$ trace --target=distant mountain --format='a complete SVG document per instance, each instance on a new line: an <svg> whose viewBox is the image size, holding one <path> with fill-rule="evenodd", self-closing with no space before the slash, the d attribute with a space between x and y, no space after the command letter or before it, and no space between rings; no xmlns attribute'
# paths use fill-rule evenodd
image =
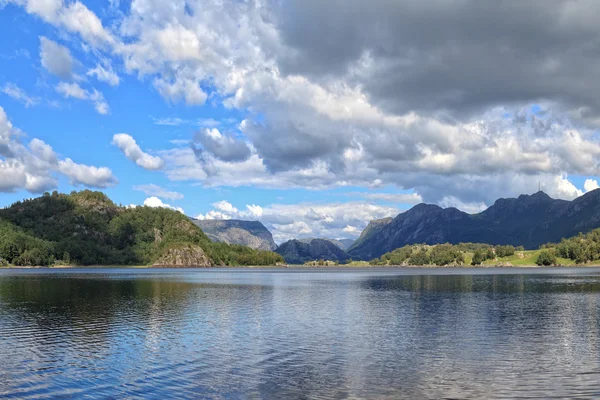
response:
<svg viewBox="0 0 600 400"><path fill-rule="evenodd" d="M259 250L275 250L277 247L270 232L261 222L255 221L231 220L199 220L193 219L194 224L200 227L205 234L213 241L247 246Z"/></svg>
<svg viewBox="0 0 600 400"><path fill-rule="evenodd" d="M338 239L318 238L318 239L325 240L326 240L332 243L338 247L343 250L346 250L353 244L355 240L351 239ZM313 240L317 239L317 238L306 238L302 239L296 239L304 243L309 243Z"/></svg>
<svg viewBox="0 0 600 400"><path fill-rule="evenodd" d="M346 251L354 244L355 240L356 239L341 239L337 241L343 246L341 246L339 247Z"/></svg>
<svg viewBox="0 0 600 400"><path fill-rule="evenodd" d="M355 259L371 259L408 244L424 243L428 244L445 243L476 242L497 245L503 244L520 245L532 250L547 242L558 242L564 237L568 237L600 227L600 188L571 201L553 199L543 192L539 192L532 195L522 195L517 198L499 199L488 209L478 214L468 214L455 208L442 208L436 205L420 204L390 220L372 221L348 252Z"/></svg>
<svg viewBox="0 0 600 400"><path fill-rule="evenodd" d="M276 252L283 256L286 262L290 264L302 264L308 261L318 260L343 261L347 260L349 257L347 253L329 240L325 239L312 239L307 243L294 239L281 244L277 249Z"/></svg>

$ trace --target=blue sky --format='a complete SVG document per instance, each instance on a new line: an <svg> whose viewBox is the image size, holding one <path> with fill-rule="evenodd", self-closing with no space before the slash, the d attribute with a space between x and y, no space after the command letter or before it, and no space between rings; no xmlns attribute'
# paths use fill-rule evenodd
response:
<svg viewBox="0 0 600 400"><path fill-rule="evenodd" d="M514 78L509 69L521 70L529 52L529 45L560 55L553 42L527 43L492 32L475 46L461 45L461 29L468 31L471 20L454 20L457 14L432 3L428 9L414 8L415 19L439 17L449 24L448 31L429 32L437 43L397 32L402 4L375 1L362 28L349 23L363 12L360 2L350 2L335 32L322 23L306 31L307 21L332 20L335 10L308 2L266 3L258 1L92 2L50 0L0 0L0 124L0 207L47 190L71 191L88 187L104 191L118 204L174 207L198 218L241 218L262 220L280 241L295 237L355 238L371 219L392 216L422 201L478 212L498 198L536 192L539 183L553 197L571 199L597 187L596 179L600 149L597 136L596 104L577 85L543 85L560 76L560 83L595 78L593 70L570 71L557 59L549 70L546 63L537 67L542 83L501 83ZM496 39L521 57L499 59L507 68L497 71L490 62L487 78L466 70L475 66L480 70L497 54L485 51ZM560 8L540 17L538 33L555 19L565 19ZM455 33L454 47L460 58L448 58L441 38ZM568 25L584 39L594 40L594 31ZM382 37L368 30L368 18L379 20ZM439 55L440 66L421 58L421 53Z"/></svg>

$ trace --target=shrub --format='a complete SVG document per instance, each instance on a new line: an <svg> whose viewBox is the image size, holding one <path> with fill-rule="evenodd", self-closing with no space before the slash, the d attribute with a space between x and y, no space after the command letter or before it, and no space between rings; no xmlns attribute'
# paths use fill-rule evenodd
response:
<svg viewBox="0 0 600 400"><path fill-rule="evenodd" d="M557 259L554 251L550 250L542 250L539 254L536 260L536 264L540 266L548 266L556 264Z"/></svg>

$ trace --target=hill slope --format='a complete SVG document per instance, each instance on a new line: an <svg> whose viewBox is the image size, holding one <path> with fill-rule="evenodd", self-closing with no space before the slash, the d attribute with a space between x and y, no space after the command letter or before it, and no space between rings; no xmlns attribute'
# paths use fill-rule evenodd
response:
<svg viewBox="0 0 600 400"><path fill-rule="evenodd" d="M17 265L51 265L55 260L80 265L145 265L157 262L161 265L196 266L225 265L271 264L283 259L273 252L258 251L242 246L234 246L213 242L185 215L169 209L143 207L129 208L117 206L103 193L86 190L69 194L47 194L41 197L16 203L0 211L0 258ZM187 260L184 265L180 260Z"/></svg>
<svg viewBox="0 0 600 400"><path fill-rule="evenodd" d="M427 244L471 242L486 243L495 245L506 244L517 246L521 245L528 249L534 249L547 242L557 242L564 237L568 237L600 227L600 190L596 189L572 201L552 199L542 191L532 195L522 195L517 198L499 199L488 209L478 214L468 214L455 208L444 209L435 205L419 204L389 221L369 226L348 252L354 259L370 259L378 257L385 253L409 244L423 243Z"/></svg>
<svg viewBox="0 0 600 400"><path fill-rule="evenodd" d="M341 261L346 261L349 257L347 253L329 240L323 239L312 239L308 244L299 240L294 239L281 244L276 251L281 255L282 255L286 262L292 264L302 264L308 261L318 260Z"/></svg>
<svg viewBox="0 0 600 400"><path fill-rule="evenodd" d="M275 250L277 247L270 232L261 222L255 221L229 220L199 220L193 219L193 223L200 227L209 238L213 241L247 246L254 249L263 250Z"/></svg>

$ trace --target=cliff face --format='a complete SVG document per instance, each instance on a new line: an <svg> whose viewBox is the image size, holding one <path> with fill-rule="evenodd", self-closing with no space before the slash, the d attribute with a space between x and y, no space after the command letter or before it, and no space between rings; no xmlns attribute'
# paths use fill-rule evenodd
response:
<svg viewBox="0 0 600 400"><path fill-rule="evenodd" d="M507 244L534 249L547 242L558 242L564 237L568 237L600 227L600 190L594 190L572 201L552 199L542 191L532 195L522 195L517 198L499 199L488 209L478 214L468 214L453 208L444 209L435 205L419 204L389 221L376 222L370 224L357 241L349 250L349 255L356 259L371 259L408 244L426 244L472 242L500 245Z"/></svg>
<svg viewBox="0 0 600 400"><path fill-rule="evenodd" d="M211 267L213 266L213 262L209 258L201 247L193 245L187 245L179 247L167 249L163 254L153 265L153 267L174 267L178 268Z"/></svg>
<svg viewBox="0 0 600 400"><path fill-rule="evenodd" d="M347 253L329 240L323 239L312 239L309 243L305 243L299 240L291 240L284 243L279 246L276 252L282 255L287 263L292 264L302 264L307 261L320 260L325 260L341 262L347 260L349 257Z"/></svg>
<svg viewBox="0 0 600 400"><path fill-rule="evenodd" d="M275 250L277 246L274 241L272 235L264 225L257 221L227 220L195 220L194 218L193 222L202 229L205 234L213 241L247 246L259 250Z"/></svg>

